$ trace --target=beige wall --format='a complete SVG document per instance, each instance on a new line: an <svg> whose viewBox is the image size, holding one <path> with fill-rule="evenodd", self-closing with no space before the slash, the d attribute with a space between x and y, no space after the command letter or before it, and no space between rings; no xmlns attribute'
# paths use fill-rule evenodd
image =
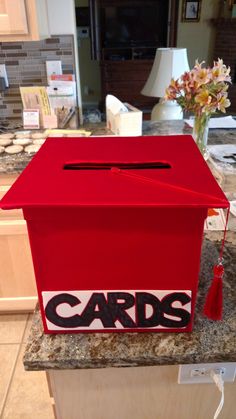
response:
<svg viewBox="0 0 236 419"><path fill-rule="evenodd" d="M182 4L183 0L180 1L179 18L177 37L177 47L186 47L188 51L188 55L190 67L194 65L195 61L197 58L201 61L204 60L208 66L212 64L214 44L215 40L215 29L210 20L218 17L219 9L221 0L202 0L201 12L200 21L187 23L188 22L182 22ZM225 7L225 12L227 15L227 4Z"/></svg>
<svg viewBox="0 0 236 419"><path fill-rule="evenodd" d="M48 15L49 25L51 35L57 35L72 34L74 37L74 48L76 53L77 47L76 27L75 16L75 9L74 0L47 0ZM81 91L80 68L79 57L75 52L75 63L77 86L77 93L79 109L80 116L80 120L82 123L82 104Z"/></svg>
<svg viewBox="0 0 236 419"><path fill-rule="evenodd" d="M90 43L90 38L86 38L84 39L78 39L78 47L80 67L81 92L83 105L88 105L97 106L100 100L101 94L100 71L99 62L92 60L91 61ZM88 0L75 0L75 5L77 6L84 7L88 6Z"/></svg>

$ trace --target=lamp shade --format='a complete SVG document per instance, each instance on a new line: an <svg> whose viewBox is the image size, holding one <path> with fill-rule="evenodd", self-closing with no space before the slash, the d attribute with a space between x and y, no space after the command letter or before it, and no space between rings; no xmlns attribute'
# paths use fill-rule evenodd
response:
<svg viewBox="0 0 236 419"><path fill-rule="evenodd" d="M189 71L189 67L186 48L159 48L156 52L155 58L151 72L145 85L141 92L144 96L160 97L164 97L166 89L169 85L172 78L177 79L186 71Z"/></svg>

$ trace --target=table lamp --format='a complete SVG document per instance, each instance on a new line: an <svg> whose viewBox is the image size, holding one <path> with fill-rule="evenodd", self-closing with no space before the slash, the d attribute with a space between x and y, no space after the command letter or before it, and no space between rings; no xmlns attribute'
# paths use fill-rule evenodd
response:
<svg viewBox="0 0 236 419"><path fill-rule="evenodd" d="M172 78L177 79L185 72L189 71L189 67L186 48L158 48L156 52L155 59L151 71L144 87L141 92L144 96L161 97L160 101L154 107L151 114L151 121L160 120L165 120L182 119L183 115L182 108L173 100L169 100L165 101L163 97L166 89L169 85Z"/></svg>

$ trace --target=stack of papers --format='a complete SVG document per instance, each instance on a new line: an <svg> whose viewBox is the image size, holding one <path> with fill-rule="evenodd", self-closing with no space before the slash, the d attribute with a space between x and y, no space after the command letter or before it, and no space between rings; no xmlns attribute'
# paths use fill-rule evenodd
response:
<svg viewBox="0 0 236 419"><path fill-rule="evenodd" d="M77 124L76 111L77 101L75 76L72 74L58 74L60 75L52 74L48 79L49 83L49 87L40 86L20 87L20 91L24 110L30 111L37 110L39 111L40 121L40 126L44 128L52 128L56 127L63 128L71 121L73 116L75 126Z"/></svg>
<svg viewBox="0 0 236 419"><path fill-rule="evenodd" d="M68 122L72 117L75 113L75 109L77 104L76 91L76 83L74 79L74 75L70 74L68 75L51 75L49 78L49 87L46 88L51 108L57 116L58 126L60 128L64 128Z"/></svg>
<svg viewBox="0 0 236 419"><path fill-rule="evenodd" d="M208 216L205 222L204 226L204 230L207 231L224 231L226 223L226 220L223 209L209 209L208 212ZM227 229L228 231L228 226Z"/></svg>
<svg viewBox="0 0 236 419"><path fill-rule="evenodd" d="M225 117L218 117L210 118L209 124L209 128L212 129L229 129L236 128L236 120L234 120L232 116L227 116ZM193 128L194 122L194 118L186 120L185 121L189 126Z"/></svg>
<svg viewBox="0 0 236 419"><path fill-rule="evenodd" d="M217 145L209 145L208 147L211 157L212 157L220 162L224 164L236 164L236 144L219 144Z"/></svg>

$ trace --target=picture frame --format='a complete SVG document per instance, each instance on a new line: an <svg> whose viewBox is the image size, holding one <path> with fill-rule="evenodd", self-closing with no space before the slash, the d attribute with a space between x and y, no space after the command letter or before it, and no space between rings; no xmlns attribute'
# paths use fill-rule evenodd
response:
<svg viewBox="0 0 236 419"><path fill-rule="evenodd" d="M182 21L185 22L199 22L200 20L201 4L201 0L191 1L193 0L183 0L182 5Z"/></svg>

